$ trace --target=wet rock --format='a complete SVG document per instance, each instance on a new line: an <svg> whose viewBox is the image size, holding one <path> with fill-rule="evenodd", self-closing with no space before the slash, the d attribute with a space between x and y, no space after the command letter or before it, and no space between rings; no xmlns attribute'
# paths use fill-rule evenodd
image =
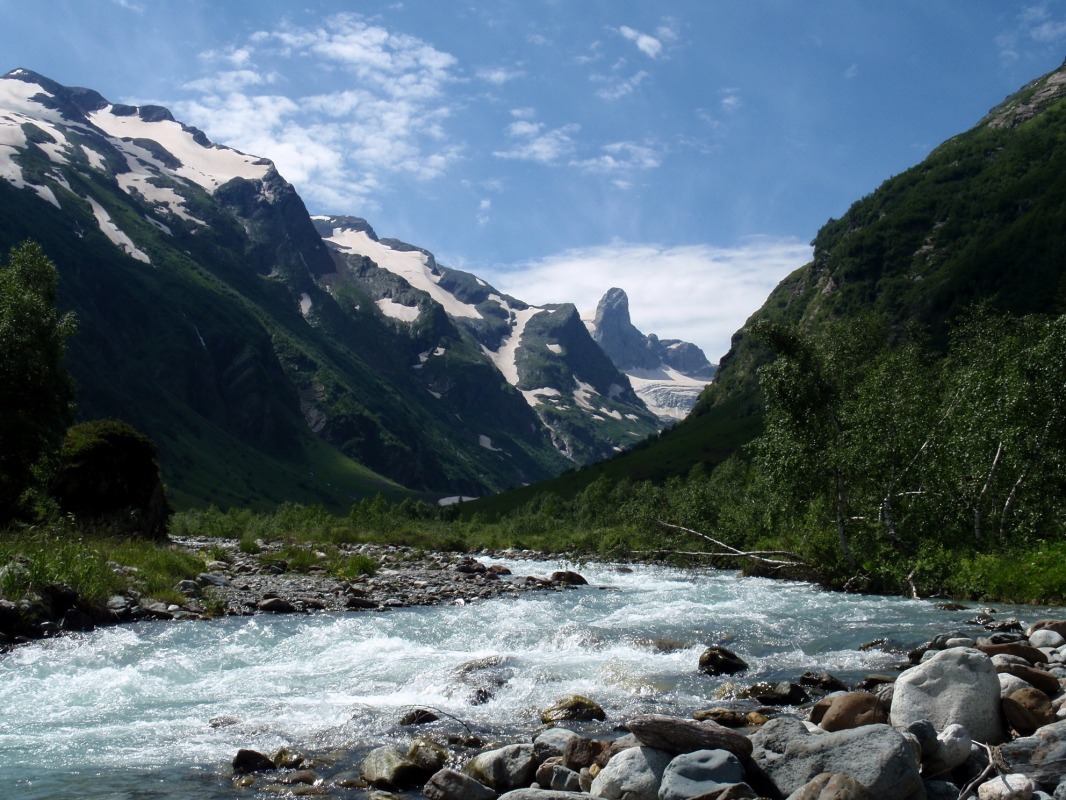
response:
<svg viewBox="0 0 1066 800"><path fill-rule="evenodd" d="M173 614L169 609L168 605L160 602L156 602L141 607L144 614L148 617L163 620L168 620L173 618Z"/></svg>
<svg viewBox="0 0 1066 800"><path fill-rule="evenodd" d="M275 763L266 755L257 751L249 749L240 749L234 758L232 764L232 768L235 775L245 775L277 769Z"/></svg>
<svg viewBox="0 0 1066 800"><path fill-rule="evenodd" d="M702 750L679 755L670 761L663 774L657 800L685 800L725 788L727 786L744 782L745 777L744 770L738 758L727 750Z"/></svg>
<svg viewBox="0 0 1066 800"><path fill-rule="evenodd" d="M743 727L749 724L747 716L744 712L731 709L720 708L695 711L692 717L698 721L710 721L728 728L736 728Z"/></svg>
<svg viewBox="0 0 1066 800"><path fill-rule="evenodd" d="M1056 716L1049 697L1044 692L1032 687L1018 689L1002 700L1002 707L1007 720L1013 729L1021 736L1027 736L1035 733L1037 729L1056 721Z"/></svg>
<svg viewBox="0 0 1066 800"><path fill-rule="evenodd" d="M815 673L809 671L800 676L798 683L805 688L811 688L826 692L831 692L848 691L849 687L842 681L833 676L827 672Z"/></svg>
<svg viewBox="0 0 1066 800"><path fill-rule="evenodd" d="M626 722L630 732L645 746L675 755L698 750L726 750L741 758L749 757L753 748L749 738L737 732L713 722L681 719L660 715L649 714L631 718Z"/></svg>
<svg viewBox="0 0 1066 800"><path fill-rule="evenodd" d="M404 754L390 746L383 746L370 751L360 766L359 771L361 777L370 785L379 788L394 790L408 789L423 785L427 778L427 772Z"/></svg>
<svg viewBox="0 0 1066 800"><path fill-rule="evenodd" d="M439 744L429 739L420 737L413 740L407 752L407 757L424 770L426 774L432 774L444 768L450 756L448 750Z"/></svg>
<svg viewBox="0 0 1066 800"><path fill-rule="evenodd" d="M497 797L497 793L488 787L469 776L451 769L441 769L431 777L422 789L423 794L430 800L493 800Z"/></svg>
<svg viewBox="0 0 1066 800"><path fill-rule="evenodd" d="M710 646L700 655L698 668L700 672L714 676L735 674L748 669L748 664L741 658L729 649L719 646Z"/></svg>
<svg viewBox="0 0 1066 800"><path fill-rule="evenodd" d="M58 624L59 630L66 632L86 632L94 630L96 626L92 618L86 613L77 608L72 608L63 615Z"/></svg>
<svg viewBox="0 0 1066 800"><path fill-rule="evenodd" d="M659 788L666 768L672 759L670 754L648 747L638 747L627 749L615 755L593 780L590 793L594 796L614 800L658 800Z"/></svg>
<svg viewBox="0 0 1066 800"><path fill-rule="evenodd" d="M815 707L825 703L825 709L819 720L810 719L828 732L855 728L872 724L888 723L888 709L877 696L864 692L850 692L830 696L819 702Z"/></svg>
<svg viewBox="0 0 1066 800"><path fill-rule="evenodd" d="M814 735L809 733L803 722L790 716L772 720L751 737L754 747L751 758L783 794L792 794L823 772L848 774L870 791L878 800L907 800L921 791L922 785L917 757L914 750L904 736L887 725L870 725L855 729Z"/></svg>
<svg viewBox="0 0 1066 800"><path fill-rule="evenodd" d="M788 796L787 800L879 800L864 786L848 774L827 772L820 774Z"/></svg>
<svg viewBox="0 0 1066 800"><path fill-rule="evenodd" d="M402 715L397 723L402 726L411 726L431 723L439 720L439 716L430 710L422 708L416 708L408 711Z"/></svg>
<svg viewBox="0 0 1066 800"><path fill-rule="evenodd" d="M567 743L562 754L562 763L570 769L577 771L595 764L602 766L606 764L612 753L612 743L606 741L578 736L574 736Z"/></svg>
<svg viewBox="0 0 1066 800"><path fill-rule="evenodd" d="M977 650L968 648L954 648L939 652L930 660L904 671L896 681L890 714L893 725L904 727L917 720L928 720L939 730L954 722L963 725L976 740L994 744L1005 740L1005 732L1000 700L999 682L989 657Z"/></svg>
<svg viewBox="0 0 1066 800"><path fill-rule="evenodd" d="M463 772L498 792L503 792L528 785L532 782L536 766L533 744L514 744L476 755L464 766Z"/></svg>
<svg viewBox="0 0 1066 800"><path fill-rule="evenodd" d="M803 688L791 682L783 681L779 682L761 682L753 685L744 691L743 695L756 700L763 705L798 705L808 702L811 698Z"/></svg>
<svg viewBox="0 0 1066 800"><path fill-rule="evenodd" d="M561 699L541 713L541 720L545 723L573 720L596 720L601 721L606 719L606 715L602 708L594 701L587 697L574 694Z"/></svg>
<svg viewBox="0 0 1066 800"><path fill-rule="evenodd" d="M568 586L588 585L588 581L582 576L576 572L567 570L553 572L549 579L552 584L560 584Z"/></svg>
<svg viewBox="0 0 1066 800"><path fill-rule="evenodd" d="M1027 775L1047 791L1053 791L1066 773L1066 719L1040 728L1031 736L1016 739L1001 746L1000 753L1012 771Z"/></svg>
<svg viewBox="0 0 1066 800"><path fill-rule="evenodd" d="M266 613L275 613L280 614L293 613L298 609L290 602L280 597L271 597L260 600L257 604L257 610Z"/></svg>
<svg viewBox="0 0 1066 800"><path fill-rule="evenodd" d="M580 800L581 795L575 795L575 793L544 789L525 788L510 791L504 794L500 795L500 799L506 798L506 800Z"/></svg>
<svg viewBox="0 0 1066 800"><path fill-rule="evenodd" d="M281 748L269 756L278 769L298 770L305 766L306 762L306 758L301 753L285 748Z"/></svg>

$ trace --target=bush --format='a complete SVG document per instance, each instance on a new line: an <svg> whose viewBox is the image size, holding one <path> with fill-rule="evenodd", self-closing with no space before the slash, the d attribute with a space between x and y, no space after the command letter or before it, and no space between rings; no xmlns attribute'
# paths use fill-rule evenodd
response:
<svg viewBox="0 0 1066 800"><path fill-rule="evenodd" d="M151 539L164 539L171 511L156 459L155 447L152 441L123 422L115 420L99 420L73 426L68 431L60 453L60 463L52 482L51 491L62 510L84 521L94 522L125 532Z"/></svg>

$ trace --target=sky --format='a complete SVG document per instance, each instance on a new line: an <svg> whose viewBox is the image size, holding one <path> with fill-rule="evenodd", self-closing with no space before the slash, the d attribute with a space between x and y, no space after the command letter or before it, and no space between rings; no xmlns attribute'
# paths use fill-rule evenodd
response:
<svg viewBox="0 0 1066 800"><path fill-rule="evenodd" d="M809 260L817 229L890 177L920 162L937 144L975 125L990 108L1029 81L1058 67L1066 54L1066 1L942 0L655 0L34 0L0 0L0 71L28 68L66 85L93 88L112 102L163 105L217 142L272 160L314 213L365 217L381 237L394 237L433 251L443 265L471 272L527 303L572 302L585 312L615 285L627 291L634 323L644 332L695 342L716 362L727 350L730 337L783 277Z"/></svg>

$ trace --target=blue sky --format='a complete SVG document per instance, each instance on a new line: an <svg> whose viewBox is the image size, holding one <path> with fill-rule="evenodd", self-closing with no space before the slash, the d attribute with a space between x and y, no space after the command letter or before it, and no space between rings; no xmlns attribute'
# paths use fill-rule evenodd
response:
<svg viewBox="0 0 1066 800"><path fill-rule="evenodd" d="M1060 66L1066 53L1066 0L1027 3L996 0L895 0L891 2L768 0L501 0L473 3L456 0L253 0L0 0L0 71L28 67L64 84L91 87L113 102L164 104L217 141L273 160L313 212L367 217L380 236L393 236L432 250L447 266L468 270L528 302L574 302L584 311L613 285L629 292L634 321L643 331L696 342L716 361L728 347L728 339L779 280L810 257L809 243L821 225L891 176L922 160L935 145L975 124L989 108L1030 80Z"/></svg>

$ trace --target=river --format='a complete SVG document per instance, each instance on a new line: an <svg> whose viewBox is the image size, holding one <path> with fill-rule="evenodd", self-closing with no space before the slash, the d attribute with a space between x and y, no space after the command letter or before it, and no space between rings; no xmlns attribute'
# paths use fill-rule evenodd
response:
<svg viewBox="0 0 1066 800"><path fill-rule="evenodd" d="M305 751L355 750L411 736L395 722L411 706L430 706L462 720L472 730L501 738L537 727L539 711L566 694L579 693L595 698L615 721L640 712L683 714L716 704L732 685L771 679L795 679L805 670L828 671L846 680L893 668L901 655L857 648L884 635L906 647L953 629L980 630L962 625L974 613L941 611L930 602L891 597L833 594L804 583L739 577L734 572L587 564L577 567L593 586L454 606L339 614L233 617L207 622L138 623L34 643L0 657L0 797L22 800L81 798L133 799L233 797L228 765L239 747L271 752L282 745ZM711 643L730 647L752 665L744 676L711 678L696 671L699 654ZM545 575L570 564L491 559L521 574ZM460 668L474 660L496 657L503 663L460 677ZM1030 608L1009 610L1029 621L1054 612ZM476 686L489 686L491 699L474 706Z"/></svg>

